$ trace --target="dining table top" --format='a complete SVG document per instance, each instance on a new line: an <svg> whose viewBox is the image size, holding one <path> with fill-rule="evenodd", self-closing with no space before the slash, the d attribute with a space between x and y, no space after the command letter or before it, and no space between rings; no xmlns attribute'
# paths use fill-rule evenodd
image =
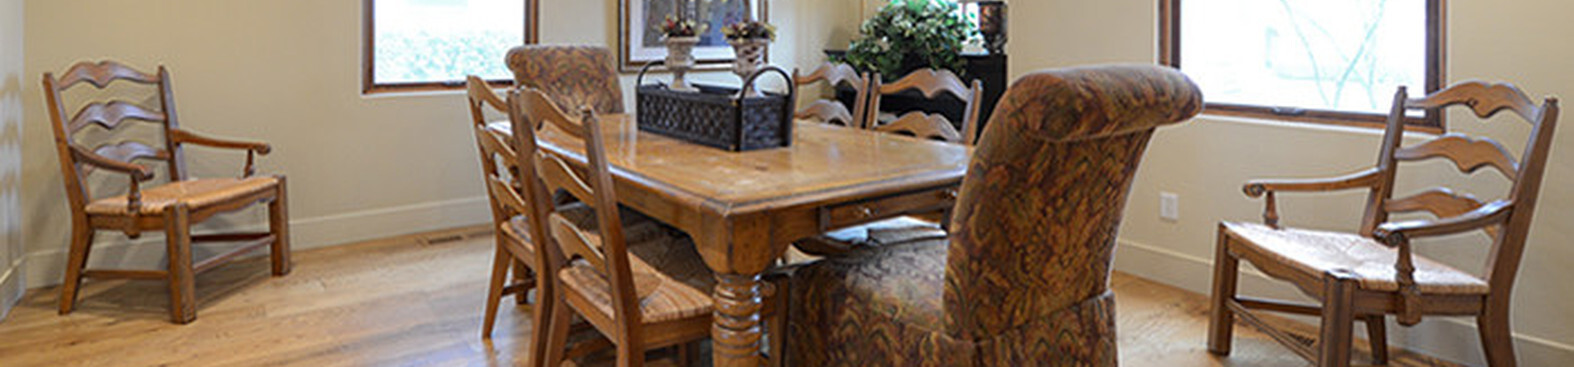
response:
<svg viewBox="0 0 1574 367"><path fill-rule="evenodd" d="M845 196L850 192L899 192L906 189L958 183L965 172L972 148L961 145L806 121L794 122L792 145L785 147L736 152L686 142L679 139L639 130L632 116L627 114L598 115L609 160L615 176L722 213L743 213L804 204ZM584 142L551 127L536 134L541 148L583 161ZM506 121L491 124L490 128L511 133L511 127Z"/></svg>

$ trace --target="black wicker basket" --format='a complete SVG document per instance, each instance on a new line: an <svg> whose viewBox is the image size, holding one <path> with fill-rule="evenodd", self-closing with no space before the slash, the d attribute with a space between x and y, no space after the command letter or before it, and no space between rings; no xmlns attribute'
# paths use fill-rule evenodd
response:
<svg viewBox="0 0 1574 367"><path fill-rule="evenodd" d="M752 86L759 77L771 71L786 77L788 92L784 94L767 92L758 97L742 97L737 88L708 85L694 84L699 92L687 92L672 90L662 83L643 84L644 75L653 66L661 64L657 61L643 68L636 80L636 118L639 129L703 145L734 151L744 151L789 146L791 142L796 89L790 74L778 67L766 66L745 80L744 88Z"/></svg>

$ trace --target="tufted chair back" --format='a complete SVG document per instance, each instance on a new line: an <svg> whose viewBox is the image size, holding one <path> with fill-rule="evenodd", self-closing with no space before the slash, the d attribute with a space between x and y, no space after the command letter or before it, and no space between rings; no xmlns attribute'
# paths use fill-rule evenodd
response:
<svg viewBox="0 0 1574 367"><path fill-rule="evenodd" d="M1083 307L1090 312L1114 312L1107 287L1115 240L1130 183L1149 138L1156 127L1183 121L1197 114L1203 106L1200 89L1185 76L1172 69L1153 65L1111 65L1042 71L1022 77L1010 87L983 133L962 186L955 210L945 271L944 312L948 331L955 338L974 339L1010 333L1031 321L1049 318L1058 311Z"/></svg>
<svg viewBox="0 0 1574 367"><path fill-rule="evenodd" d="M583 106L590 106L597 115L623 113L624 108L622 91L611 52L606 47L578 45L525 45L511 49L506 57L508 67L514 73L517 86L534 88L543 92L563 111L577 111Z"/></svg>

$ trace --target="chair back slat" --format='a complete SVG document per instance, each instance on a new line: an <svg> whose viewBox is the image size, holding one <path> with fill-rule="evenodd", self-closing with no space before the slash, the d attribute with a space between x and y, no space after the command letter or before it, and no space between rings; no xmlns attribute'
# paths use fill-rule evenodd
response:
<svg viewBox="0 0 1574 367"><path fill-rule="evenodd" d="M537 166L537 172L543 182L549 187L563 190L588 205L594 208L598 206L594 199L596 193L589 183L584 182L580 175L565 161L560 157L553 155L538 155Z"/></svg>
<svg viewBox="0 0 1574 367"><path fill-rule="evenodd" d="M961 78L949 70L924 68L917 70L892 83L879 85L878 94L891 94L908 90L917 90L926 98L937 98L944 92L964 101L971 99L974 93L970 87L963 83Z"/></svg>
<svg viewBox="0 0 1574 367"><path fill-rule="evenodd" d="M798 119L810 119L830 124L851 127L858 127L859 125L854 119L854 113L849 111L844 105L836 101L824 100L816 100L794 114L794 117Z"/></svg>
<svg viewBox="0 0 1574 367"><path fill-rule="evenodd" d="M831 87L846 86L854 89L855 97L851 111L839 101L829 100L818 100L795 113L795 118L816 120L821 122L856 128L867 128L867 122L863 120L866 116L865 110L868 106L870 87L870 73L860 73L848 64L826 62L806 75L795 69L794 74L795 83L800 87L817 83L825 83Z"/></svg>
<svg viewBox="0 0 1574 367"><path fill-rule="evenodd" d="M515 215L532 212L528 203L524 198L520 196L514 183L494 175L486 178L488 186L489 194L493 195L493 201L498 205L500 209Z"/></svg>
<svg viewBox="0 0 1574 367"><path fill-rule="evenodd" d="M795 70L795 81L799 86L822 82L826 82L833 86L846 85L860 91L867 89L867 75L859 72L848 64L826 62L806 75Z"/></svg>
<svg viewBox="0 0 1574 367"><path fill-rule="evenodd" d="M976 79L970 84L964 83L961 78L949 70L919 69L890 84L882 83L878 77L871 78L871 95L865 119L870 129L877 129L881 124L878 119L882 97L910 90L918 91L924 98L935 99L942 95L950 95L965 103L962 121L952 123L952 130L959 132L959 138L949 141L969 145L974 144L978 133L976 128L982 94L982 82Z"/></svg>
<svg viewBox="0 0 1574 367"><path fill-rule="evenodd" d="M502 136L500 133L488 130L485 126L477 126L476 130L478 145L483 155L494 162L494 166L483 168L490 174L494 174L498 167L514 170L519 168L519 156L515 148L507 141L508 137Z"/></svg>
<svg viewBox="0 0 1574 367"><path fill-rule="evenodd" d="M925 139L957 143L963 143L963 136L943 115L911 112L892 122L875 127L873 130L910 136Z"/></svg>
<svg viewBox="0 0 1574 367"><path fill-rule="evenodd" d="M1394 158L1399 161L1414 161L1435 158L1445 158L1454 163L1461 172L1472 173L1481 168L1490 166L1511 180L1518 175L1518 167L1513 157L1496 141L1489 138L1473 138L1460 134L1448 134L1420 144L1401 148L1395 151Z"/></svg>
<svg viewBox="0 0 1574 367"><path fill-rule="evenodd" d="M487 124L486 115L484 111L488 109L501 113L505 113L508 109L506 103L492 90L490 85L479 77L474 75L469 75L466 79L466 89L473 122L477 125L483 126Z"/></svg>
<svg viewBox="0 0 1574 367"><path fill-rule="evenodd" d="M551 126L560 132L565 133L577 139L585 140L587 128L582 123L573 121L562 110L558 108L556 103L543 93L536 92L534 93L523 93L519 95L524 113L528 116L544 116L540 118L531 119L529 125L536 129L540 129Z"/></svg>
<svg viewBox="0 0 1574 367"><path fill-rule="evenodd" d="M568 257L582 259L587 262L596 269L607 269L606 256L597 246L598 240L594 239L587 233L581 230L578 226L568 219L558 214L550 215L551 234Z"/></svg>
<svg viewBox="0 0 1574 367"><path fill-rule="evenodd" d="M499 132L493 131L484 126L474 126L481 157L483 178L488 184L488 193L495 211L494 216L495 224L499 224L516 216L531 213L529 202L522 197L523 180L520 176L521 168L520 155L510 143L508 137Z"/></svg>
<svg viewBox="0 0 1574 367"><path fill-rule="evenodd" d="M1406 107L1412 109L1439 109L1456 105L1468 106L1477 117L1486 118L1506 109L1515 113L1528 123L1536 123L1541 109L1516 86L1504 83L1488 83L1477 81L1466 81L1454 85L1442 91L1420 98L1405 100Z"/></svg>
<svg viewBox="0 0 1574 367"><path fill-rule="evenodd" d="M91 125L96 124L108 130L113 130L118 127L121 122L128 120L152 122L163 122L168 118L164 113L147 109L133 103L118 100L105 103L97 102L85 104L74 116L69 124L69 132L74 134Z"/></svg>
<svg viewBox="0 0 1574 367"><path fill-rule="evenodd" d="M143 84L159 84L163 80L159 75L145 73L112 61L105 60L97 63L82 62L74 65L63 74L57 84L57 88L61 90L67 89L79 83L86 82L91 84L100 89L106 88L112 81L123 80Z"/></svg>
<svg viewBox="0 0 1574 367"><path fill-rule="evenodd" d="M93 149L94 153L100 156L114 160L129 163L138 159L153 159L164 160L169 158L169 152L162 149L155 148L145 143L127 140L116 143L106 143L98 146Z"/></svg>

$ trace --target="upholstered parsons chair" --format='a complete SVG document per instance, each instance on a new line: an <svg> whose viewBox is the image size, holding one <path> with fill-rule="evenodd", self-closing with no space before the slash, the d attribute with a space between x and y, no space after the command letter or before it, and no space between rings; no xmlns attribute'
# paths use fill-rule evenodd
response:
<svg viewBox="0 0 1574 367"><path fill-rule="evenodd" d="M1202 109L1201 92L1187 77L1172 69L1149 65L1113 65L1041 71L1022 77L1009 88L977 147L961 187L948 238L861 250L845 257L829 258L797 270L790 283L787 356L791 364L806 366L988 366L1115 365L1116 359L1113 296L1107 283L1125 197L1145 146L1156 127L1189 119Z"/></svg>
<svg viewBox="0 0 1574 367"><path fill-rule="evenodd" d="M559 108L568 111L576 110L582 106L589 106L596 114L615 114L624 112L623 95L611 51L605 47L578 45L523 45L511 49L506 56L506 63L514 74L517 87L530 87L545 93Z"/></svg>

